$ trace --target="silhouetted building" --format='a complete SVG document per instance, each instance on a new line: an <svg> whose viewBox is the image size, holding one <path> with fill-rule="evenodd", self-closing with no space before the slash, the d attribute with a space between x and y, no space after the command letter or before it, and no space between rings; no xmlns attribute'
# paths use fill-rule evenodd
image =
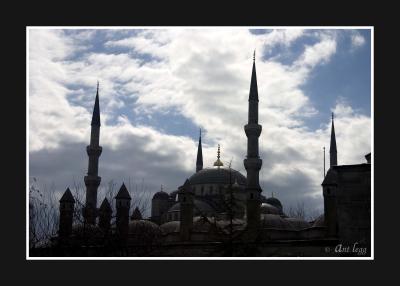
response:
<svg viewBox="0 0 400 286"><path fill-rule="evenodd" d="M259 182L259 173L262 166L262 161L259 155L259 139L262 129L258 121L258 92L255 59L253 63L248 102L248 123L243 127L247 137L247 155L244 161L247 177L232 168L226 168L220 159L221 151L218 144L217 159L212 167L203 168L203 157L200 131L195 168L196 172L186 180L184 184L177 189L169 193L162 189L153 195L150 218L144 219L138 208L134 210L129 220L130 208L132 199L126 186L122 185L115 199L116 207L116 221L112 224L112 208L106 198L97 210L97 189L101 180L98 174L98 160L102 150L99 145L100 133L100 111L98 86L93 113L90 144L87 148L89 159L88 173L85 177L86 190L85 221L84 225L77 224L73 226L72 219L74 200L68 189L60 201L60 238L68 237L75 246L84 241L85 246L91 245L97 251L92 255L103 255L107 248L107 255L121 255L119 251L109 247L116 241L125 245L126 255L155 256L223 256L228 255L243 256L319 256L342 255L325 249L332 249L340 243L358 243L370 249L370 238L371 222L370 218L371 202L370 154L366 155L367 163L355 165L337 165L337 149L333 118L332 113L332 123L330 153L330 167L322 184L323 190L325 213L312 223L299 218L291 218L284 213L282 203L273 195L269 198L264 197ZM82 228L86 234L80 235ZM99 223L95 224L98 216Z"/></svg>

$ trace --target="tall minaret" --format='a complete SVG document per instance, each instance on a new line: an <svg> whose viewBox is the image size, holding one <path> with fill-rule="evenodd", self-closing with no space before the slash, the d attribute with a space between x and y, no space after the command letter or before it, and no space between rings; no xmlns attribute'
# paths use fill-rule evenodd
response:
<svg viewBox="0 0 400 286"><path fill-rule="evenodd" d="M197 172L203 169L203 159L202 152L201 135L201 130L200 128L200 133L198 147L197 157L196 166L196 172Z"/></svg>
<svg viewBox="0 0 400 286"><path fill-rule="evenodd" d="M334 125L334 115L332 111L332 121L331 132L330 151L330 166L336 166L337 164L337 152L336 139Z"/></svg>
<svg viewBox="0 0 400 286"><path fill-rule="evenodd" d="M261 189L259 183L259 171L262 165L262 161L259 157L259 146L258 139L262 130L262 126L258 124L258 92L255 62L255 53L254 51L252 72L249 99L248 124L244 126L245 133L248 139L247 150L247 157L244 161L244 165L247 172L247 183L246 187L247 199L247 224L249 228L257 228L260 221L260 197Z"/></svg>
<svg viewBox="0 0 400 286"><path fill-rule="evenodd" d="M101 177L98 176L98 161L100 156L102 152L102 148L99 144L100 130L100 118L99 95L99 83L97 83L97 89L91 124L91 130L90 145L87 146L87 152L89 159L87 176L84 177L86 188L86 202L84 214L85 222L89 224L95 224L97 213L97 190L101 180Z"/></svg>

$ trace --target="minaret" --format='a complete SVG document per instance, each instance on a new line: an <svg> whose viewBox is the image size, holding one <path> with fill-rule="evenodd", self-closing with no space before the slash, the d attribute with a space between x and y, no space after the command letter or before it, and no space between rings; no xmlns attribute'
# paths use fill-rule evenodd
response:
<svg viewBox="0 0 400 286"><path fill-rule="evenodd" d="M84 177L86 188L86 203L84 212L85 222L89 224L95 224L97 213L97 190L101 180L101 177L98 176L98 161L100 156L102 152L102 148L99 144L100 132L100 118L99 95L99 83L97 83L97 89L91 124L91 130L90 145L87 146L87 152L89 159L87 176Z"/></svg>
<svg viewBox="0 0 400 286"><path fill-rule="evenodd" d="M336 139L334 125L334 115L332 111L332 121L331 132L330 151L330 167L338 165L337 164L337 152Z"/></svg>
<svg viewBox="0 0 400 286"><path fill-rule="evenodd" d="M196 166L196 172L197 172L203 169L203 159L202 152L201 135L201 130L200 128L200 133L198 147L197 157Z"/></svg>
<svg viewBox="0 0 400 286"><path fill-rule="evenodd" d="M249 97L248 124L244 126L244 128L248 140L247 149L247 156L244 161L244 165L247 172L247 183L246 187L247 199L247 224L248 228L256 228L259 226L260 218L260 197L261 189L259 183L259 172L262 165L262 161L259 157L259 146L258 139L262 130L262 126L258 124L258 92L255 62L255 53L254 51L252 72Z"/></svg>

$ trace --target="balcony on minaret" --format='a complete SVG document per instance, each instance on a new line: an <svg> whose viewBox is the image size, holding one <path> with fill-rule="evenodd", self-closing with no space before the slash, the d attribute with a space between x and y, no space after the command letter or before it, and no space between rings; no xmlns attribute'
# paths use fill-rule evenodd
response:
<svg viewBox="0 0 400 286"><path fill-rule="evenodd" d="M89 187L98 187L101 181L101 177L99 176L88 175L84 177L84 181L86 186Z"/></svg>
<svg viewBox="0 0 400 286"><path fill-rule="evenodd" d="M261 133L262 129L262 126L258 124L250 123L251 124L246 124L244 127L245 132L247 137L252 136L259 137Z"/></svg>
<svg viewBox="0 0 400 286"><path fill-rule="evenodd" d="M101 154L102 152L102 147L100 146L94 146L88 145L86 148L86 149L88 156L98 156L98 158Z"/></svg>

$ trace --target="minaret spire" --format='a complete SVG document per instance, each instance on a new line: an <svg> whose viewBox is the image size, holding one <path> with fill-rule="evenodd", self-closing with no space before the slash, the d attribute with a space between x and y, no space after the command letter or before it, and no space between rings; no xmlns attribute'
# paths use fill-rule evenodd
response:
<svg viewBox="0 0 400 286"><path fill-rule="evenodd" d="M101 181L101 177L98 176L98 161L100 156L102 152L102 148L99 144L100 134L100 117L99 94L99 83L97 83L97 89L92 119L91 126L91 130L90 143L86 149L89 159L87 176L84 177L86 188L86 201L85 205L84 212L85 223L91 224L95 224L97 213L97 190L99 185Z"/></svg>
<svg viewBox="0 0 400 286"><path fill-rule="evenodd" d="M337 152L336 139L334 125L334 114L332 111L332 119L331 132L330 151L330 166L336 166L337 164Z"/></svg>
<svg viewBox="0 0 400 286"><path fill-rule="evenodd" d="M202 152L201 135L201 128L200 130L198 146L197 156L196 167L196 172L197 172L203 169L203 159Z"/></svg>
<svg viewBox="0 0 400 286"><path fill-rule="evenodd" d="M251 80L249 98L249 102L250 100L254 100L258 101L258 93L257 78L256 74L255 55L255 50L254 52L253 59L253 63ZM257 114L255 114L258 119L258 108L257 110ZM251 115L249 111L249 116Z"/></svg>
<svg viewBox="0 0 400 286"><path fill-rule="evenodd" d="M95 103L93 111L92 119L91 124L93 126L100 126L100 115L99 98L99 83L97 80L97 90L96 94Z"/></svg>
<svg viewBox="0 0 400 286"><path fill-rule="evenodd" d="M258 92L256 72L255 61L255 51L253 57L253 63L249 95L248 124L244 126L244 128L247 138L247 156L244 161L244 165L247 172L247 182L246 186L247 200L247 225L249 229L257 229L260 222L260 203L261 205L260 195L262 191L259 182L259 172L262 165L262 161L259 156L259 137L262 130L262 126L258 124Z"/></svg>

